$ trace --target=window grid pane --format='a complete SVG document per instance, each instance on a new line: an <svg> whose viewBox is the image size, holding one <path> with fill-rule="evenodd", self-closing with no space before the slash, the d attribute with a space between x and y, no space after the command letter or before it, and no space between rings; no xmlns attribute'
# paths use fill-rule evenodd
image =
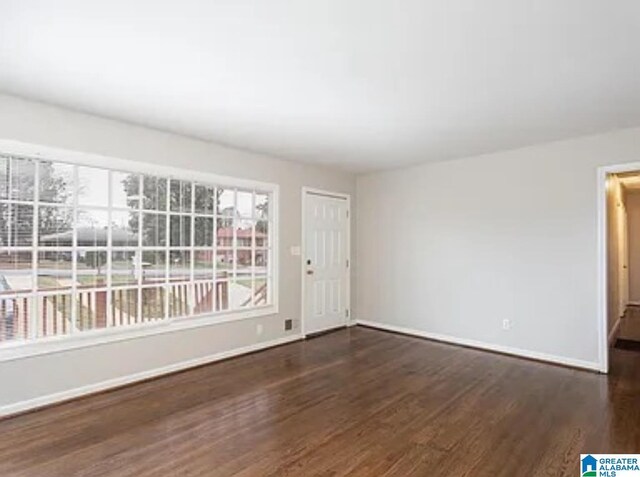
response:
<svg viewBox="0 0 640 477"><path fill-rule="evenodd" d="M3 293L0 297L0 342L20 341L28 339L31 334L31 319L30 321L32 302L32 296L7 293Z"/></svg>
<svg viewBox="0 0 640 477"><path fill-rule="evenodd" d="M33 233L35 209L33 205L20 204L0 202L0 247L30 247L33 242Z"/></svg>
<svg viewBox="0 0 640 477"><path fill-rule="evenodd" d="M159 320L188 317L264 305L271 302L270 218L271 193L267 192L197 183L191 181L49 161L0 156L0 339L0 343L75 334L84 331L138 325Z"/></svg>

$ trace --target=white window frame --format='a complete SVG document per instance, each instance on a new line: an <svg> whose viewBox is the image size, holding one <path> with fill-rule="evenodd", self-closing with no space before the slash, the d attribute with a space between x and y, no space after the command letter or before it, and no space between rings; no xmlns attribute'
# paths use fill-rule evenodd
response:
<svg viewBox="0 0 640 477"><path fill-rule="evenodd" d="M279 184L270 183L215 174L192 169L185 169L50 147L0 139L0 154L40 160L66 163L79 166L95 167L110 170L152 175L225 187L243 189L257 189L271 194L270 217L270 276L271 282L270 301L267 305L257 306L244 310L226 310L208 314L186 317L168 317L161 320L124 326L83 331L74 334L46 337L31 341L10 341L0 344L0 362L94 346L167 333L173 333L185 330L235 321L274 315L279 312L279 295L278 291L279 277ZM167 229L166 236L169 242L171 232ZM166 216L170 216L169 209Z"/></svg>

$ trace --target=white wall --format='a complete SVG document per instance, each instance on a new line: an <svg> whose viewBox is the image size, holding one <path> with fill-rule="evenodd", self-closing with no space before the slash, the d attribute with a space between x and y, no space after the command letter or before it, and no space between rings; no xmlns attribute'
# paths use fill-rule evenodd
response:
<svg viewBox="0 0 640 477"><path fill-rule="evenodd" d="M276 183L280 185L280 313L273 316L228 323L171 334L159 335L83 349L0 363L0 410L19 409L18 404L41 399L46 396L171 365L299 333L301 267L299 257L290 256L289 247L301 244L301 187L308 186L353 194L355 190L355 178L349 174L270 158L175 135L68 111L0 94L0 138L103 155ZM284 318L296 319L294 331L284 333ZM256 325L259 321L264 327L263 336L256 336Z"/></svg>
<svg viewBox="0 0 640 477"><path fill-rule="evenodd" d="M640 161L640 132L638 128L464 159L423 165L359 177L357 181L357 255L359 267L357 286L358 318L427 333L555 358L585 366L598 366L597 169L601 165ZM512 330L502 331L502 319L513 320Z"/></svg>

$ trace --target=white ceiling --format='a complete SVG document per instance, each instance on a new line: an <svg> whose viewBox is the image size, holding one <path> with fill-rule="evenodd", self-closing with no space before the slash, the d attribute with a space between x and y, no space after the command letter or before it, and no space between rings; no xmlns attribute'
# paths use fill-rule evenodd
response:
<svg viewBox="0 0 640 477"><path fill-rule="evenodd" d="M98 2L83 0L1 0L0 5L0 91L290 159L334 165L357 172L477 154L640 124L640 2L636 0L213 0L113 0Z"/></svg>

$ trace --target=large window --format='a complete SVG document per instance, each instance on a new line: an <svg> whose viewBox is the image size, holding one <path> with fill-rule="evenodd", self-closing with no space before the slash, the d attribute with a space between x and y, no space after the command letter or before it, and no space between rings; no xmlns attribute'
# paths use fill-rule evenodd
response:
<svg viewBox="0 0 640 477"><path fill-rule="evenodd" d="M0 156L0 344L128 326L265 307L272 302L272 258L273 198L271 191L187 180L165 176L113 170L18 157Z"/></svg>

